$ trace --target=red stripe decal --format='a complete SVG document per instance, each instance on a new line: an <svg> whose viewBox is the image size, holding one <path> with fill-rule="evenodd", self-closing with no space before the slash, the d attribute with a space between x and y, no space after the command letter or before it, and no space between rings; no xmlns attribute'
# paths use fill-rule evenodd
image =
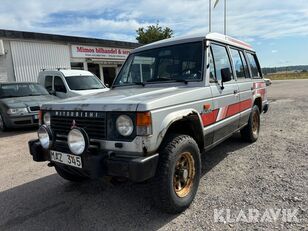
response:
<svg viewBox="0 0 308 231"><path fill-rule="evenodd" d="M216 109L211 112L206 114L201 114L202 122L203 122L203 126L207 126L216 122L216 120L218 113L219 109Z"/></svg>
<svg viewBox="0 0 308 231"><path fill-rule="evenodd" d="M252 107L252 100L250 99L246 100L245 100L241 102L240 103L240 112L241 112Z"/></svg>
<svg viewBox="0 0 308 231"><path fill-rule="evenodd" d="M240 107L240 103L236 103L236 104L229 105L228 108L226 117L229 117L234 115L238 113L239 113Z"/></svg>

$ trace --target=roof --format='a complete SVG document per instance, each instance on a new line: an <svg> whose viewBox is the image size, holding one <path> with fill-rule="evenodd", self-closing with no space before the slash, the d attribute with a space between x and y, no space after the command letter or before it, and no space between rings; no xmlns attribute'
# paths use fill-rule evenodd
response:
<svg viewBox="0 0 308 231"><path fill-rule="evenodd" d="M66 69L64 70L60 70L65 77L74 76L87 76L91 75L92 76L93 74L91 72L83 70L74 70Z"/></svg>
<svg viewBox="0 0 308 231"><path fill-rule="evenodd" d="M128 48L133 49L140 46L140 44L139 43L135 43L123 41L107 40L106 39L92 38L73 36L60 35L56 34L51 34L31 32L22 31L6 30L0 29L0 38L13 39L35 40L44 41L60 42L64 43L75 44L81 44L101 46L121 48Z"/></svg>
<svg viewBox="0 0 308 231"><path fill-rule="evenodd" d="M80 70L64 69L46 69L48 70L44 70L39 73L46 72L47 74L51 73L60 72L66 77L75 76L87 76L92 75L90 76L94 75L90 72L85 70Z"/></svg>
<svg viewBox="0 0 308 231"><path fill-rule="evenodd" d="M192 35L173 38L161 40L147 45L136 48L133 52L133 53L142 51L144 50L157 48L161 47L174 45L183 43L192 42L202 41L206 39L213 41L221 42L230 45L242 48L246 50L254 51L251 45L240 40L227 36L217 33L209 33L205 35Z"/></svg>

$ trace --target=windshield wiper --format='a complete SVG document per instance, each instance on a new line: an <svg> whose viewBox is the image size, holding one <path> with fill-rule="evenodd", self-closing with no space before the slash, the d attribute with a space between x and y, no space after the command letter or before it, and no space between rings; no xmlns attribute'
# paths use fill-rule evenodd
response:
<svg viewBox="0 0 308 231"><path fill-rule="evenodd" d="M132 84L139 85L143 86L144 88L145 84L144 82L132 82Z"/></svg>

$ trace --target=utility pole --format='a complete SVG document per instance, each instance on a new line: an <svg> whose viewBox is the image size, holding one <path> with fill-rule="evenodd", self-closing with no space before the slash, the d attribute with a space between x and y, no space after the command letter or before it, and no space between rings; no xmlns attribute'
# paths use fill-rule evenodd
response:
<svg viewBox="0 0 308 231"><path fill-rule="evenodd" d="M227 35L227 0L224 0L224 35ZM214 7L214 9L217 5L219 1L220 0L215 0ZM209 13L210 11L210 18L211 16L211 0L209 0L210 2L210 8ZM211 26L210 27L211 29Z"/></svg>
<svg viewBox="0 0 308 231"><path fill-rule="evenodd" d="M227 0L224 0L224 34L227 35Z"/></svg>
<svg viewBox="0 0 308 231"><path fill-rule="evenodd" d="M212 24L211 26L212 22L212 0L209 0L209 34L212 30Z"/></svg>

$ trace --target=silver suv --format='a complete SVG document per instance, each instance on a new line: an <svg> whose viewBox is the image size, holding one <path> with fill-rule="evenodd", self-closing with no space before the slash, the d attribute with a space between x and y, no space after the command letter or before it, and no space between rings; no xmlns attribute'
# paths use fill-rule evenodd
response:
<svg viewBox="0 0 308 231"><path fill-rule="evenodd" d="M131 52L109 92L76 98L42 106L41 117L41 126L38 131L39 139L28 142L34 161L49 161L49 166L54 166L59 175L68 180L78 181L105 176L124 177L137 182L151 180L153 187L153 196L157 205L167 212L176 213L183 211L191 204L197 191L200 179L201 169L200 154L230 137L235 132L240 131L244 140L254 142L258 139L260 127L260 114L268 110L266 87L255 52L250 45L236 39L217 34L209 34L205 36L165 40L138 48Z"/></svg>

